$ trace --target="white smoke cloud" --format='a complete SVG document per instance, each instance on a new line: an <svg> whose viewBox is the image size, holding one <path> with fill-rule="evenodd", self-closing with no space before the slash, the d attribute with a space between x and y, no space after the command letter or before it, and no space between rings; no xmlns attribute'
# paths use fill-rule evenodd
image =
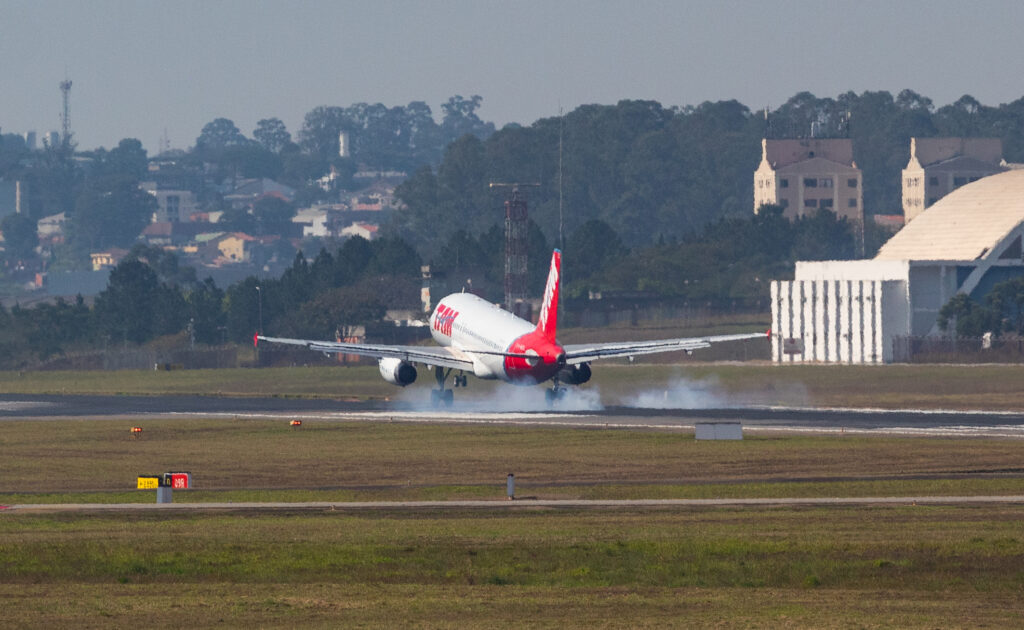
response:
<svg viewBox="0 0 1024 630"><path fill-rule="evenodd" d="M660 409L697 409L718 408L730 406L730 397L720 385L718 379L713 377L702 380L695 380L678 376L671 378L664 388L650 389L620 397L620 404L626 407Z"/></svg>
<svg viewBox="0 0 1024 630"><path fill-rule="evenodd" d="M463 412L537 412L560 411L595 411L602 410L600 391L595 386L584 389L570 386L566 387L563 397L552 404L548 403L545 392L551 384L528 386L519 386L507 384L498 384L492 387L485 385L474 390L474 379L470 378L468 387L454 389L454 403L452 407L435 407L431 401L430 392L424 388L406 389L391 399L411 406L413 411L430 411L447 410L454 413Z"/></svg>
<svg viewBox="0 0 1024 630"><path fill-rule="evenodd" d="M798 384L788 384L781 388L769 384L765 389L729 390L722 385L717 377L712 376L704 379L691 379L675 374L664 387L649 389L620 397L619 404L626 407L657 409L699 409L732 408L759 406L805 406L809 398L805 387Z"/></svg>

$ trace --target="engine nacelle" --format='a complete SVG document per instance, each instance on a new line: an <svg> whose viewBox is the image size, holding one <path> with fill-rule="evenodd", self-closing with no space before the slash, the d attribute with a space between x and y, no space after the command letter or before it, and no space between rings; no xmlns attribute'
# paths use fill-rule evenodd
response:
<svg viewBox="0 0 1024 630"><path fill-rule="evenodd" d="M379 371L384 380L392 384L404 387L415 382L417 375L417 370L412 364L397 358L381 358L379 361Z"/></svg>
<svg viewBox="0 0 1024 630"><path fill-rule="evenodd" d="M589 381L592 375L591 369L588 363L582 363L580 364L567 366L558 372L558 378L560 382L569 385L580 385Z"/></svg>

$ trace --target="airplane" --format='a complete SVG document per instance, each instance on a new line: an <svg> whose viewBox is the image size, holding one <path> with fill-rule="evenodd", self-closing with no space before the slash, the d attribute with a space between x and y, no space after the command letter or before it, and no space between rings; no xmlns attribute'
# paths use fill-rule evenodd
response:
<svg viewBox="0 0 1024 630"><path fill-rule="evenodd" d="M431 335L438 346L384 345L282 338L254 335L254 345L263 342L303 346L316 352L352 354L377 358L380 374L386 382L402 387L415 383L417 376L416 363L433 369L437 385L431 394L433 405L451 406L454 398L453 390L445 387L454 370L453 387L466 387L468 372L481 379L496 379L518 385L534 385L552 381L552 386L544 392L550 404L565 396L565 385L582 385L592 376L590 361L613 357L625 357L673 351L692 351L715 343L765 337L763 332L645 341L584 344L560 344L556 339L558 304L560 288L561 250L554 249L537 324L522 319L494 304L470 293L455 293L441 299L429 320Z"/></svg>

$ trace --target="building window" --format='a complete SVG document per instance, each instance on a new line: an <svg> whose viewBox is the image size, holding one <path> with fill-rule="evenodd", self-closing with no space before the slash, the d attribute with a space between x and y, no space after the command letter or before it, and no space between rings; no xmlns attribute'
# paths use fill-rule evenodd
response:
<svg viewBox="0 0 1024 630"><path fill-rule="evenodd" d="M825 208L832 208L833 206L833 199L822 199L820 205L820 207Z"/></svg>
<svg viewBox="0 0 1024 630"><path fill-rule="evenodd" d="M780 187L783 188L788 188L789 183L788 179L784 178L780 180Z"/></svg>
<svg viewBox="0 0 1024 630"><path fill-rule="evenodd" d="M817 200L815 199L805 199L804 202L804 207L809 208L816 208L817 206Z"/></svg>
<svg viewBox="0 0 1024 630"><path fill-rule="evenodd" d="M848 200L848 207L853 208L857 207L857 199L855 198L851 198L849 199Z"/></svg>
<svg viewBox="0 0 1024 630"><path fill-rule="evenodd" d="M833 178L822 178L819 182L820 186L826 188L833 188Z"/></svg>
<svg viewBox="0 0 1024 630"><path fill-rule="evenodd" d="M967 178L965 177L954 177L954 187L959 187L965 185L967 182Z"/></svg>
<svg viewBox="0 0 1024 630"><path fill-rule="evenodd" d="M819 181L815 178L804 178L803 183L805 187L809 188L813 187L817 187Z"/></svg>
<svg viewBox="0 0 1024 630"><path fill-rule="evenodd" d="M856 188L857 186L857 179L855 178L849 178L847 182L848 187L851 188Z"/></svg>
<svg viewBox="0 0 1024 630"><path fill-rule="evenodd" d="M180 197L177 195L168 195L166 199L166 205L168 217L168 220L177 222L179 217L180 201Z"/></svg>
<svg viewBox="0 0 1024 630"><path fill-rule="evenodd" d="M938 186L939 182L938 178L937 176L933 176L929 178L929 185L932 186Z"/></svg>

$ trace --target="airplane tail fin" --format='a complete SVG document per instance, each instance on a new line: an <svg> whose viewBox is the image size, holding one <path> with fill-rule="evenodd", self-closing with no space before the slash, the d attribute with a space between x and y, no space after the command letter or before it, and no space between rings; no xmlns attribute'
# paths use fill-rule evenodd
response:
<svg viewBox="0 0 1024 630"><path fill-rule="evenodd" d="M537 330L548 340L554 342L556 337L560 280L561 251L555 248L552 255L549 272L537 325Z"/></svg>

